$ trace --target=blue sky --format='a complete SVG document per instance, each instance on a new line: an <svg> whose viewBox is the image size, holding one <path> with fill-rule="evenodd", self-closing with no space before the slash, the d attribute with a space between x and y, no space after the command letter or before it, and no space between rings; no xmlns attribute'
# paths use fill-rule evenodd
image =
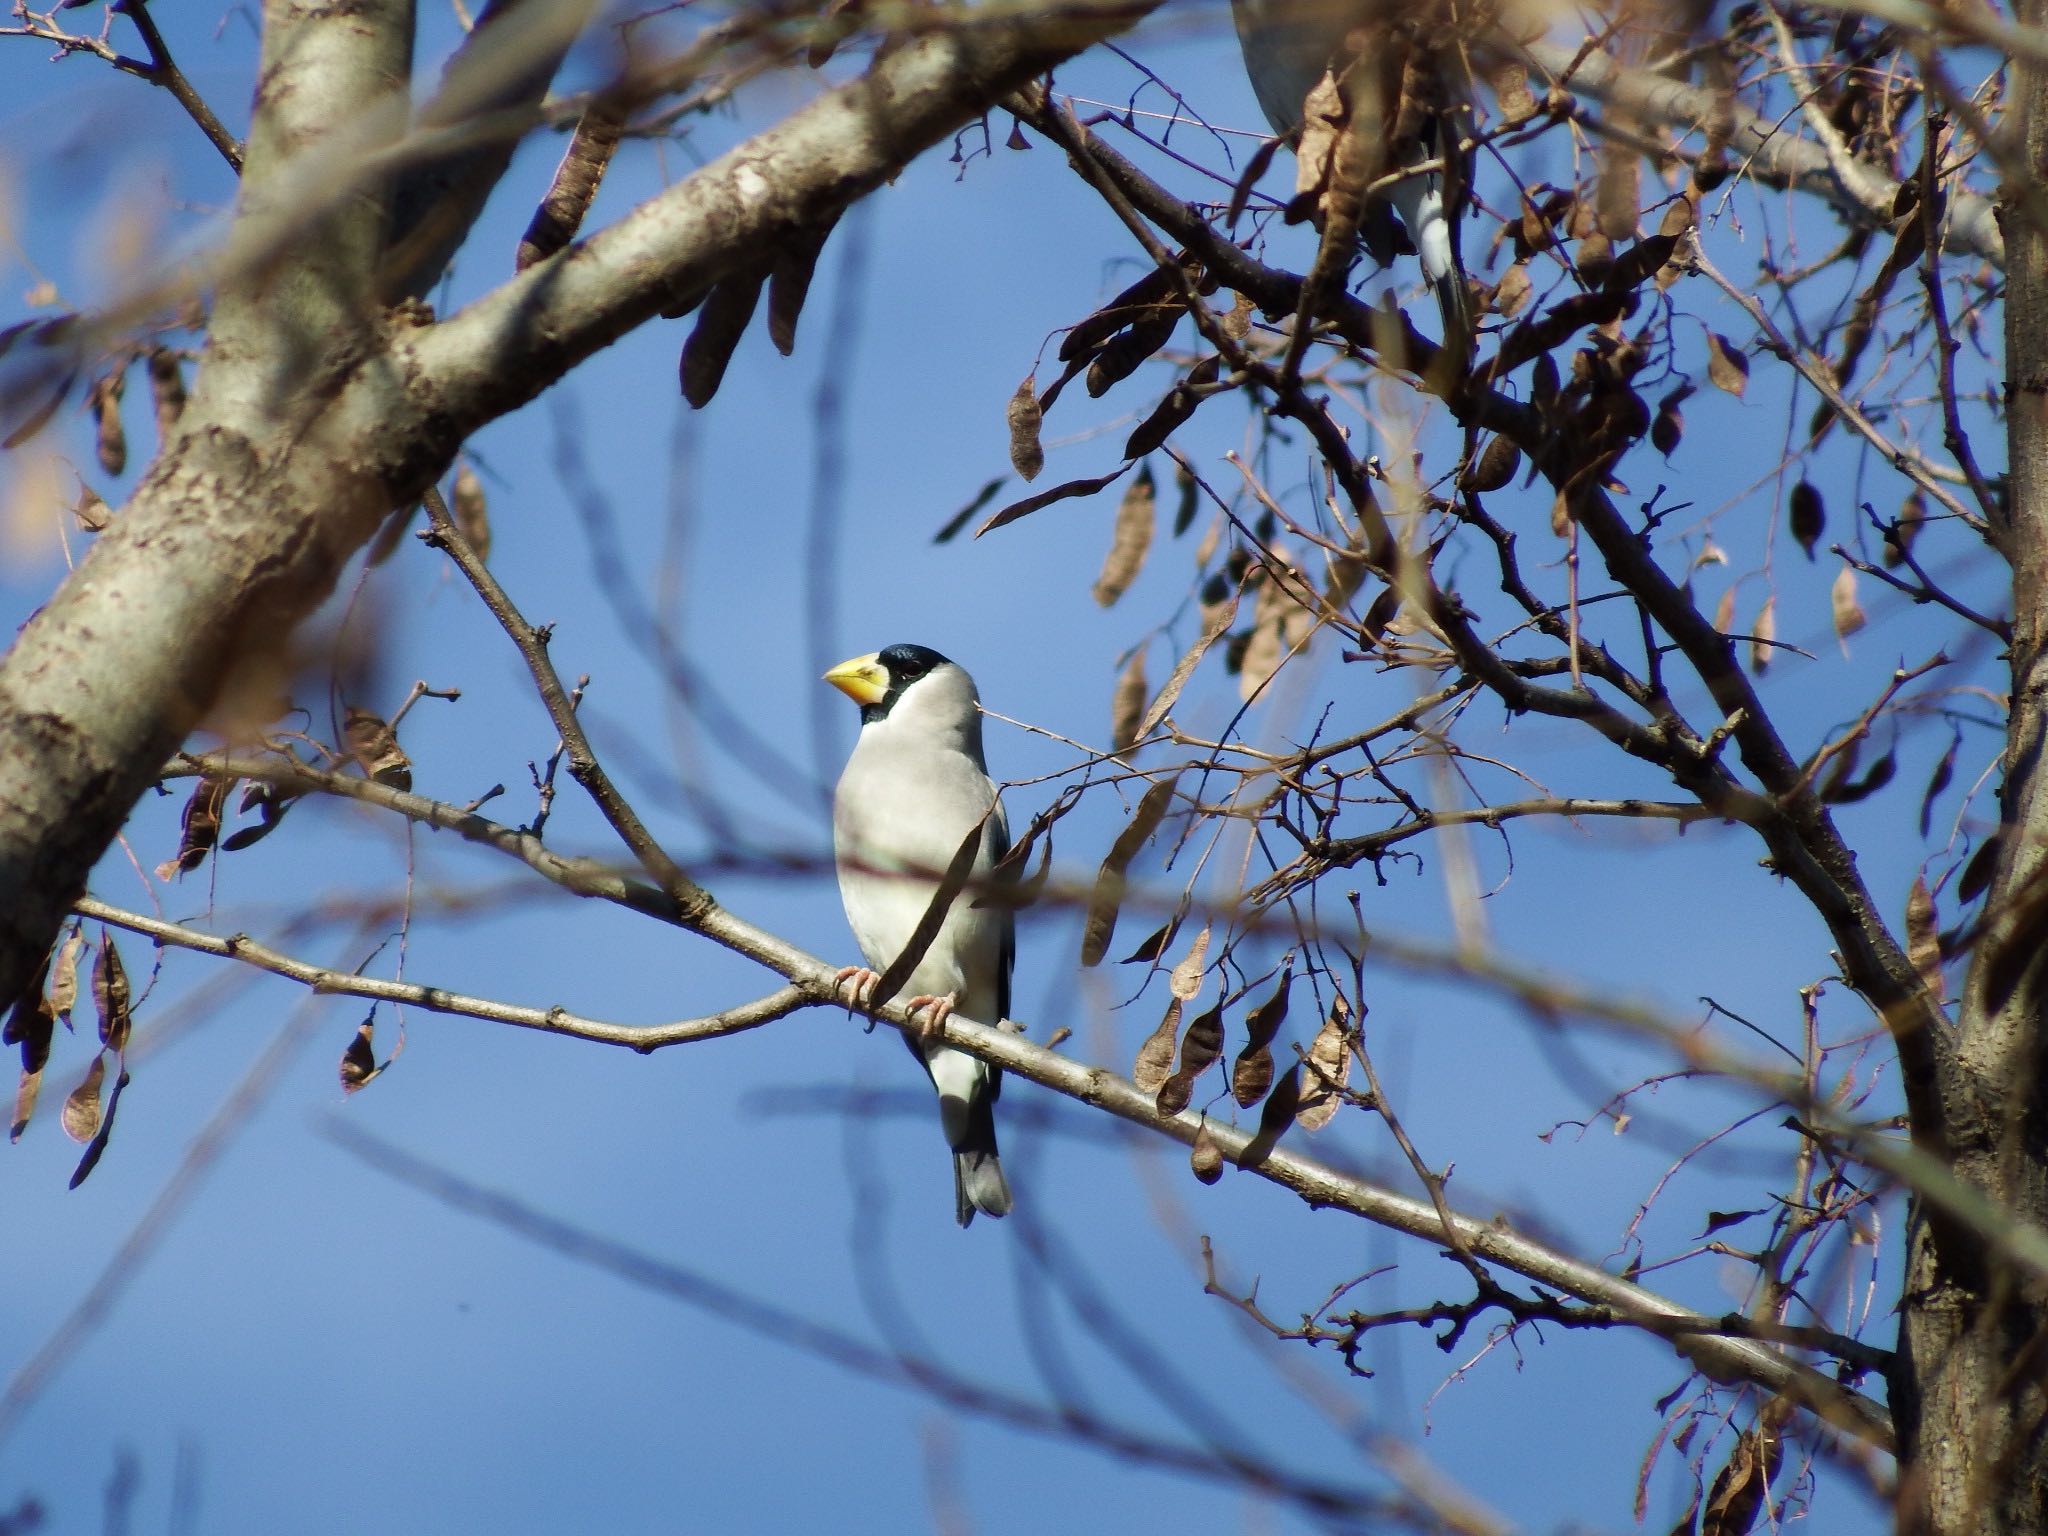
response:
<svg viewBox="0 0 2048 1536"><path fill-rule="evenodd" d="M542 1249L379 1174L327 1136L334 1121L763 1303L1031 1397L1072 1379L1099 1413L1161 1440L1198 1442L1204 1398L1255 1447L1300 1473L1382 1487L1362 1446L1390 1435L1525 1529L1624 1529L1658 1400L1684 1374L1666 1349L1638 1339L1556 1333L1442 1355L1415 1329L1376 1340L1371 1381L1348 1380L1332 1357L1251 1337L1200 1285L1199 1233L1275 1316L1292 1320L1342 1280L1392 1264L1360 1293L1376 1308L1463 1293L1435 1253L1234 1174L1203 1189L1172 1145L1130 1142L1023 1083L1002 1104L1019 1217L953 1229L944 1152L918 1074L896 1042L827 1011L654 1058L415 1012L391 1070L344 1104L334 1070L365 1008L171 953L138 1013L135 1072L106 1161L78 1192L55 1111L89 1053L61 1040L37 1123L7 1155L0 1371L29 1358L160 1194L199 1128L280 1030L299 1042L112 1309L0 1446L0 1509L33 1492L61 1531L93 1529L117 1457L135 1457L137 1531L968 1530L1313 1527L1256 1495L1151 1471L1096 1448L1007 1431ZM826 957L853 958L827 865L824 796L856 722L817 675L840 656L914 639L962 660L992 708L1086 742L1104 739L1118 656L1173 612L1193 580L1192 535L1159 543L1135 588L1107 611L1089 597L1115 495L1060 504L982 540L933 545L932 532L1005 464L1004 402L1045 346L1140 270L1110 217L1047 146L1005 150L923 158L868 203L829 245L793 359L748 336L716 401L692 416L674 393L682 325L644 327L472 445L492 498L494 569L588 692L592 734L661 834L731 906ZM272 838L149 894L118 849L93 884L98 897L335 964L392 973L394 925L301 919L413 891L404 973L446 987L643 1023L704 1011L769 989L751 967L676 933L540 888L503 860L336 805L302 804ZM1374 969L1368 1043L1413 1136L1470 1210L1505 1209L1597 1259L1682 1148L1754 1104L1737 1091L1675 1084L1638 1103L1629 1131L1545 1132L1668 1061L1592 1032L1552 1040L1495 1000ZM1701 994L1796 1040L1796 988L1830 969L1821 926L1733 828L1520 826L1511 845L1475 837L1492 937L1506 956L1699 1015ZM4 40L9 126L45 150L12 176L8 306L46 274L77 304L113 291L124 205L156 209L142 251L201 236L233 190L192 127L136 81ZM1829 567L1769 539L1788 429L1811 407L1762 361L1744 402L1703 392L1668 467L1644 449L1625 469L1639 498L1665 478L1730 554L1747 612L1773 592L1782 635L1814 653L1773 668L1763 692L1806 752L1945 636L1926 616L1866 588L1871 624L1842 655L1828 629ZM438 556L410 542L364 583L381 640L369 705L393 708L416 677L464 697L420 702L403 727L419 791L525 820L551 734L513 650ZM1119 968L1077 972L1078 921L1058 912L1026 921L1016 1005L1039 1039L1064 1022L1076 1054L1123 1068L1164 1004ZM1558 725L1478 712L1466 739L1567 793L1662 795L1669 787ZM1222 10L1188 6L1131 44L1219 124L1258 124ZM1688 1246L1705 1210L1759 1206L1790 1150L1768 1115L1727 1166L1681 1172L1643 1228L1653 1256ZM597 209L605 219L816 88L806 77L767 81L683 145L623 152ZM1043 484L1103 471L1166 383L1156 372L1052 411ZM1417 686L1408 674L1341 664L1322 641L1309 690L1259 706L1245 730L1265 744L1300 738L1323 698L1356 723L1390 714ZM619 580L669 619L667 649L799 771L783 782L679 707L621 615ZM831 617L811 613L805 565L823 380L846 413ZM444 307L498 282L558 146L528 145L453 277ZM232 123L244 117L251 38L239 14L164 19L190 73ZM1445 888L1434 858L1357 876L1368 921L1414 937L1448 936ZM1900 799L1844 809L1866 876L1896 915L1920 856ZM1815 468L1840 537L1856 498L1891 505L1902 489L1837 435ZM0 570L0 611L18 624L62 573L50 538ZM1119 820L1102 793L1060 827L1060 868L1084 880ZM1347 1112L1318 1143L1412 1189L1381 1127ZM1071 761L1058 743L995 726L988 747L997 776L1025 780ZM1026 1251L1044 1233L1122 1320L1105 1335ZM1747 272L1786 210L1771 202L1713 231L1723 270ZM1224 450L1248 442L1242 409L1219 401L1182 441L1225 484ZM176 797L140 806L129 836L144 869L175 849ZM1120 103L1136 77L1107 54L1060 72L1061 88ZM1724 1310L1729 1276L1708 1259L1656 1277L1660 1289ZM610 856L599 822L565 784L550 839ZM1490 504L1535 546L1548 539L1548 494L1513 488ZM1189 728L1221 727L1237 702L1228 680L1207 676L1177 714ZM149 456L146 391L130 383L131 470L122 482L84 471L117 504ZM560 469L567 440L614 530L594 542ZM1900 747L1911 798L1948 738L1929 728ZM1680 307L1741 338L1747 322L1694 281ZM1838 1485L1820 1529L1875 1528L1877 1512ZM50 442L89 467L87 424L68 412ZM1651 1524L1684 1504L1670 1462L1652 1485ZM1154 681L1191 634L1187 618L1151 640ZM1982 596L1982 564L1956 539L1940 559ZM1966 740L1957 794L1997 750L1982 731ZM1838 1037L1862 1017L1837 985L1822 1015ZM841 1113L846 1088L882 1095L880 1114ZM1051 794L1026 786L1009 797L1017 826ZM1898 1251L1893 1211L1877 1259L1887 1282ZM435 13L422 65L451 40ZM140 985L148 947L121 943ZM378 1012L380 1059L400 1029ZM1300 230L1272 248L1306 261ZM1128 916L1118 954L1150 927ZM719 807L708 823L677 783Z"/></svg>

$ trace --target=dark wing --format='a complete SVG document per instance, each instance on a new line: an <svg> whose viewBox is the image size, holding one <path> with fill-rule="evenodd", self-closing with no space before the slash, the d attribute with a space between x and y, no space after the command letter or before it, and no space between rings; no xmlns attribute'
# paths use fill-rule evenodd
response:
<svg viewBox="0 0 2048 1536"><path fill-rule="evenodd" d="M1012 1004L1012 978L1016 948L1015 925L1015 906L1003 899L1000 903L1002 916L998 987L998 1019L990 1022L994 1026L1009 1017ZM992 813L988 842L991 869L999 869L1011 846L1006 817L999 798ZM1012 868L997 876L1004 886L1014 886L1022 872Z"/></svg>

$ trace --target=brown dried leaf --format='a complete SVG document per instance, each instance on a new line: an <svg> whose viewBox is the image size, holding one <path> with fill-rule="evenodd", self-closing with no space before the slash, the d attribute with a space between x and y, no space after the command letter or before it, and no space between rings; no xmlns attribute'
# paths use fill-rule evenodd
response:
<svg viewBox="0 0 2048 1536"><path fill-rule="evenodd" d="M1221 1179L1224 1166L1223 1155L1204 1118L1196 1133L1190 1152L1190 1167L1195 1177L1205 1185L1213 1185Z"/></svg>
<svg viewBox="0 0 2048 1536"><path fill-rule="evenodd" d="M1711 382L1724 391L1738 397L1743 395L1749 375L1749 365L1746 355L1727 337L1719 333L1708 333L1708 371Z"/></svg>
<svg viewBox="0 0 2048 1536"><path fill-rule="evenodd" d="M1133 653L1120 674L1113 693L1111 715L1111 746L1113 752L1121 753L1127 750L1139 739L1138 728L1149 695L1145 670L1147 647L1142 642Z"/></svg>
<svg viewBox="0 0 2048 1536"><path fill-rule="evenodd" d="M364 1020L345 1049L339 1065L339 1079L344 1095L351 1095L367 1085L382 1069L375 1060L373 1045L374 1016Z"/></svg>
<svg viewBox="0 0 2048 1536"><path fill-rule="evenodd" d="M117 1054L124 1051L132 1028L131 986L114 941L103 929L91 977L91 991L98 1014L98 1035L103 1045Z"/></svg>
<svg viewBox="0 0 2048 1536"><path fill-rule="evenodd" d="M1141 569L1153 538L1156 524L1155 482L1149 464L1145 463L1120 500L1111 545L1091 592L1099 606L1112 606L1128 588Z"/></svg>
<svg viewBox="0 0 2048 1536"><path fill-rule="evenodd" d="M1775 636L1775 595L1765 598L1751 629L1750 664L1753 672L1760 677L1767 671L1771 661Z"/></svg>
<svg viewBox="0 0 2048 1536"><path fill-rule="evenodd" d="M102 1117L101 1094L104 1080L106 1058L104 1053L96 1054L85 1076L68 1096L60 1114L60 1122L65 1133L76 1142L85 1143L91 1141L100 1128Z"/></svg>
<svg viewBox="0 0 2048 1536"><path fill-rule="evenodd" d="M402 790L410 790L412 784L410 759L399 746L394 730L380 717L369 711L351 705L344 714L344 734L349 751L366 776L375 782Z"/></svg>
<svg viewBox="0 0 2048 1536"><path fill-rule="evenodd" d="M458 531L475 552L480 561L488 562L492 543L492 532L484 488L472 465L465 459L457 467L453 482L450 503L451 516Z"/></svg>
<svg viewBox="0 0 2048 1536"><path fill-rule="evenodd" d="M1173 1055L1183 1004L1179 997L1173 997L1160 1024L1141 1046L1135 1059L1132 1074L1133 1083L1144 1093L1155 1095L1171 1075Z"/></svg>
<svg viewBox="0 0 2048 1536"><path fill-rule="evenodd" d="M77 1189L96 1167L109 1143L119 1103L123 1093L130 1081L130 1075L123 1067L107 1096L104 1112L98 1119L97 1127L68 1182L68 1188Z"/></svg>
<svg viewBox="0 0 2048 1536"><path fill-rule="evenodd" d="M1040 437L1044 414L1035 393L1035 373L1026 377L1016 388L1006 407L1006 416L1009 435L1009 456L1014 469L1028 483L1044 468L1044 453Z"/></svg>
<svg viewBox="0 0 2048 1536"><path fill-rule="evenodd" d="M1908 897L1905 919L1908 956L1930 994L1938 1000L1943 994L1942 959L1935 898L1923 875L1917 875Z"/></svg>
<svg viewBox="0 0 2048 1536"><path fill-rule="evenodd" d="M1311 1068L1304 1083L1304 1097L1295 1118L1305 1131L1315 1132L1330 1122L1344 1101L1328 1084L1344 1085L1348 1080L1351 1065L1349 1005L1340 993L1334 999L1329 1013L1307 1051L1306 1058Z"/></svg>
<svg viewBox="0 0 2048 1536"><path fill-rule="evenodd" d="M1857 573L1853 567L1845 565L1838 574L1831 586L1831 610L1834 629L1838 639L1844 642L1845 654L1847 637L1867 625L1867 617L1858 600L1857 591Z"/></svg>
<svg viewBox="0 0 2048 1536"><path fill-rule="evenodd" d="M1131 861L1157 829L1170 804L1177 782L1177 776L1151 783L1102 862L1089 901L1084 926L1081 954L1082 965L1091 967L1101 962L1112 939Z"/></svg>

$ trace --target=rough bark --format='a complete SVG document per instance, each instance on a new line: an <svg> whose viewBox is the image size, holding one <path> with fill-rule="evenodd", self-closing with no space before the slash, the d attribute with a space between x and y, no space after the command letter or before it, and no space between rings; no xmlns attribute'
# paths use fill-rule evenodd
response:
<svg viewBox="0 0 2048 1536"><path fill-rule="evenodd" d="M2048 1222L2048 1091L2043 1050L2048 984L2036 953L2007 996L1986 984L2020 945L2040 951L2039 883L2048 873L2048 786L2040 747L2048 719L2048 234L2025 218L2015 198L2004 206L2008 283L2006 306L2010 522L1999 534L2013 569L2012 693L2001 805L2001 852L1985 909L1991 916L1974 956L1951 1051L1942 1053L1941 1110L1945 1143L1957 1177L2018 1220ZM1892 1399L1902 1450L1899 1527L1918 1536L2037 1536L2048 1531L2048 1298L2039 1284L1993 1258L1981 1245L1915 1211L1911 1228ZM2023 161L2037 186L2048 179L2048 68L2022 60L2014 65ZM2048 2L2023 0L2018 20L2030 28L2048 21Z"/></svg>

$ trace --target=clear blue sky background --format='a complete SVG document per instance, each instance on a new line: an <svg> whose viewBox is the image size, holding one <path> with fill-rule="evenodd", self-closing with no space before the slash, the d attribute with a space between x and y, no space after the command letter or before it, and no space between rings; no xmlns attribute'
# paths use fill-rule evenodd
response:
<svg viewBox="0 0 2048 1536"><path fill-rule="evenodd" d="M1442 1355L1416 1330L1375 1339L1372 1381L1348 1380L1334 1358L1252 1337L1200 1285L1198 1233L1276 1318L1293 1319L1344 1279L1393 1265L1357 1294L1375 1308L1466 1291L1436 1254L1233 1173L1203 1189L1172 1145L1127 1141L1024 1083L1003 1099L1018 1218L953 1228L946 1157L918 1073L895 1041L826 1011L654 1058L416 1012L391 1070L343 1104L335 1066L365 1008L173 952L139 1008L134 1075L106 1161L78 1192L55 1112L88 1058L83 1041L60 1041L37 1124L5 1157L0 1372L25 1362L101 1273L260 1050L288 1029L299 1044L90 1337L0 1447L0 1508L32 1492L63 1532L95 1529L117 1461L135 1460L134 1531L307 1532L1314 1529L1253 1493L1175 1478L1089 1446L1008 1431L562 1257L400 1186L325 1138L334 1120L758 1301L1030 1397L1070 1380L1091 1410L1150 1437L1193 1445L1211 1417L1297 1473L1375 1487L1373 1447L1391 1436L1525 1529L1624 1528L1658 1399L1684 1378L1670 1351L1640 1339L1552 1334ZM1192 538L1161 542L1134 590L1108 611L1090 599L1114 497L1062 504L979 542L931 543L931 533L1005 463L1004 402L1042 348L1138 272L1129 242L1052 149L1004 150L921 160L834 235L792 360L750 334L714 404L691 416L674 390L682 325L647 326L473 445L491 495L496 571L588 693L596 739L675 851L699 862L726 903L824 956L853 959L828 867L825 795L856 721L816 677L842 655L915 639L961 659L996 710L1100 743L1118 656L1176 610L1192 579ZM124 851L108 857L95 894L347 968L378 944L308 914L414 891L404 974L450 988L643 1023L704 1011L767 990L750 968L673 932L541 889L505 861L335 805L304 804L270 840L147 892ZM1636 1205L1685 1146L1755 1105L1741 1093L1675 1085L1639 1102L1628 1132L1540 1134L1668 1060L1590 1033L1549 1037L1494 1001L1382 970L1373 977L1368 1041L1415 1138L1470 1210L1509 1209L1589 1258L1613 1252ZM1797 987L1829 971L1824 932L1742 833L1538 825L1475 841L1503 953L1697 1015L1703 993L1793 1041ZM38 149L9 172L5 308L46 276L77 306L117 290L124 241L146 257L214 230L232 182L170 100L97 64L0 39L9 141ZM1814 653L1774 667L1764 692L1807 752L1943 632L1877 591L1846 659L1828 632L1829 567L1770 537L1787 437L1812 404L1761 362L1746 403L1702 394L1668 468L1645 449L1624 470L1638 496L1666 478L1729 552L1745 615L1774 592L1781 635ZM419 704L403 729L420 791L524 820L551 736L515 654L439 557L409 541L364 587L382 641L370 706L393 708L416 677L464 696ZM1156 990L1127 1012L1131 970L1078 974L1071 916L1027 921L1015 1005L1038 1037L1068 1024L1074 1053L1124 1069L1163 1006ZM1223 10L1189 5L1149 25L1130 46L1219 125L1258 126ZM1675 1180L1642 1228L1652 1258L1687 1247L1707 1210L1761 1206L1791 1147L1762 1128ZM1466 744L1514 759L1558 792L1661 795L1669 786L1555 723L1524 723L1502 738L1482 711ZM765 82L682 145L624 151L598 205L603 220L816 90L805 74ZM1352 727L1398 709L1413 678L1339 663L1325 640L1308 689L1282 688L1246 722L1253 741L1298 740L1325 695ZM1044 484L1103 471L1166 381L1153 372L1094 402L1075 389L1051 413ZM798 768L785 780L682 709L620 615L619 579L674 620L667 653ZM833 614L815 623L805 581L819 389L829 379L846 411ZM243 14L199 7L161 17L194 80L234 125L244 121L253 38ZM444 308L499 282L559 145L528 145L456 271ZM1907 802L1845 810L1867 876L1896 915L1917 863ZM1367 921L1423 938L1449 932L1435 857L1361 885ZM0 610L18 624L62 574L51 522L24 543L14 521ZM1902 489L1836 434L1819 471L1839 538L1859 497L1890 506ZM52 441L118 505L152 445L141 377L130 385L130 477L98 475L83 414L66 412ZM1715 226L1717 260L1745 276L1785 209L1744 200ZM1412 1189L1380 1125L1348 1113L1318 1145ZM1070 750L998 725L988 743L996 775L1021 780L1065 766ZM1117 822L1106 793L1061 826L1060 867L1084 879ZM1246 418L1223 402L1182 440L1225 486ZM1138 77L1106 52L1060 72L1062 89L1121 103ZM145 869L175 849L176 797L143 805L130 838ZM1703 1258L1656 1282L1717 1311L1741 1279ZM1548 561L1548 493L1514 489L1491 504ZM599 824L565 783L550 838L610 857ZM569 443L616 530L597 562L562 447ZM1914 795L1948 739L1933 728L1903 740L1900 777ZM1179 713L1191 728L1221 727L1236 693L1217 675ZM1838 1485L1816 1530L1876 1529L1878 1513ZM1747 325L1694 281L1681 306L1744 340ZM1889 1212L1877 1260L1880 1343L1899 1234ZM791 858L794 872L718 871L734 847ZM1652 1528L1685 1502L1670 1459L1652 1484ZM453 26L431 6L421 66L436 68ZM1190 634L1186 617L1151 646L1154 682ZM1992 761L1995 739L1966 742L1958 793ZM1834 1036L1862 1027L1837 987L1822 1012ZM883 1094L881 1115L841 1114L844 1088ZM1960 540L1939 555L1991 604ZM1053 1245L1073 1291L1028 1256L1033 1237ZM1044 786L1011 792L1013 826L1048 800ZM1184 129L1179 145L1215 167L1217 141ZM1804 210L1808 256L1832 235ZM1476 559L1459 584L1492 601ZM141 985L150 951L121 946ZM400 1032L378 1012L380 1060ZM1308 259L1298 230L1273 254Z"/></svg>

